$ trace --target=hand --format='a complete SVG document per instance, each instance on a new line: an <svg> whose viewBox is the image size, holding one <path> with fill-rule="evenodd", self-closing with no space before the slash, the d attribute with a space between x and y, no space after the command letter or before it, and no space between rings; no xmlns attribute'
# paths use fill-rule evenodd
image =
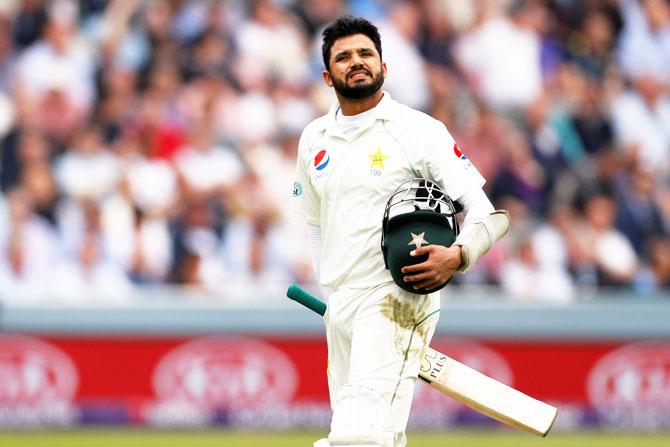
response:
<svg viewBox="0 0 670 447"><path fill-rule="evenodd" d="M402 279L406 282L413 282L413 289L425 289L430 290L440 286L450 279L460 265L462 260L461 255L461 247L458 245L447 247L440 245L428 245L413 250L409 255L416 257L428 255L427 260L418 264L402 267L401 272L405 275Z"/></svg>

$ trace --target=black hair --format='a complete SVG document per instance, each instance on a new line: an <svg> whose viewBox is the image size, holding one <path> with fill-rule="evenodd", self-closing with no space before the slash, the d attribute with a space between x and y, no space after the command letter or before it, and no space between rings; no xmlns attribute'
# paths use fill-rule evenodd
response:
<svg viewBox="0 0 670 447"><path fill-rule="evenodd" d="M322 34L323 39L322 48L322 54L325 67L329 70L329 61L331 53L331 49L335 41L341 38L357 34L362 34L371 39L375 47L381 58L382 53L381 38L377 27L367 20L359 17L354 17L350 15L344 15L335 20L325 28Z"/></svg>

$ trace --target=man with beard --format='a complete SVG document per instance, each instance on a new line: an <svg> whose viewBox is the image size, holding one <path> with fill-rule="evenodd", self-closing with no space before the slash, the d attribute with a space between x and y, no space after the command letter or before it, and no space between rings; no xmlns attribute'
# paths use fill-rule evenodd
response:
<svg viewBox="0 0 670 447"><path fill-rule="evenodd" d="M405 432L422 350L429 344L439 315L439 293L419 294L418 290L438 289L457 271L466 271L485 250L472 250L472 228L480 246L486 249L496 240L480 224L495 210L482 190L484 179L458 147L444 125L431 117L396 102L381 88L387 75L387 67L382 58L381 38L376 27L365 19L343 16L334 21L323 31L324 82L335 90L337 101L328 113L309 124L301 134L293 195L294 209L310 226L315 272L328 303L325 319L328 347L328 381L333 414L329 438L316 441L315 446L406 446ZM416 245L411 256L428 256L426 261L402 268L405 281L414 284L417 294L399 288L386 268L380 246L385 205L392 192L406 179L418 177L433 181L462 206L466 215L463 230L451 247L433 244L418 237L408 243Z"/></svg>

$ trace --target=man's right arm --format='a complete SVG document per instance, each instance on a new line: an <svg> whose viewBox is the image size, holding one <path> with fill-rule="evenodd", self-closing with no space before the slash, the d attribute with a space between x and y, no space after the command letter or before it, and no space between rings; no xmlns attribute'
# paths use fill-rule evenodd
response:
<svg viewBox="0 0 670 447"><path fill-rule="evenodd" d="M292 201L293 213L304 219L309 225L320 226L320 200L310 180L309 172L311 143L306 131L304 131L300 139L296 164L295 178L293 186Z"/></svg>

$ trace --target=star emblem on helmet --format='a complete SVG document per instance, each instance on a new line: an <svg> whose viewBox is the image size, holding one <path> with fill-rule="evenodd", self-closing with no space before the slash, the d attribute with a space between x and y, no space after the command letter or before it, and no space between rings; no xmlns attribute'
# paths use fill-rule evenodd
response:
<svg viewBox="0 0 670 447"><path fill-rule="evenodd" d="M429 245L430 243L424 239L425 233L425 232L418 234L411 232L411 236L412 238L408 244L406 245L410 245L415 244L416 248L420 248L423 244Z"/></svg>
<svg viewBox="0 0 670 447"><path fill-rule="evenodd" d="M382 150L381 147L378 147L375 153L368 154L369 157L372 161L370 168L372 168L376 166L378 166L383 169L384 169L384 161L390 157L386 155L382 154Z"/></svg>

